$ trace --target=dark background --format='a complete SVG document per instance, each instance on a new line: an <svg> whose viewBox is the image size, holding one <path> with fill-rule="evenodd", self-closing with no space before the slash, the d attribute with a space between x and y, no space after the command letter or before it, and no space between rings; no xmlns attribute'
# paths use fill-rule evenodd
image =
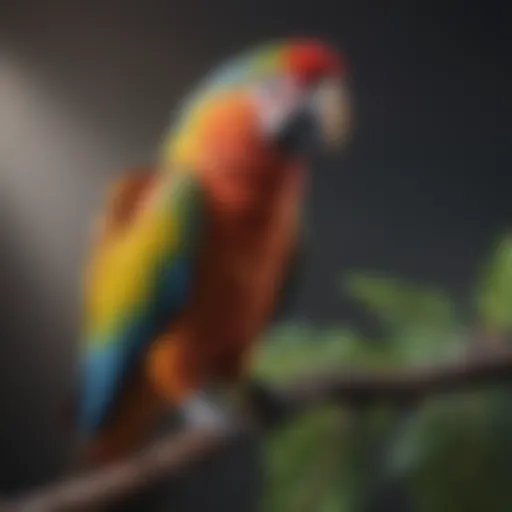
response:
<svg viewBox="0 0 512 512"><path fill-rule="evenodd" d="M323 324L352 317L351 308L338 297L336 281L345 268L371 268L445 286L465 303L469 283L495 236L508 226L511 213L510 89L511 85L509 19L491 2L398 2L326 1L212 1L80 2L52 0L37 2L0 1L0 488L7 491L47 481L57 474L66 452L66 438L55 414L71 386L78 317L80 272L89 224L107 180L127 166L152 160L173 109L189 88L208 68L241 48L272 37L302 34L324 36L344 50L350 62L355 92L358 124L354 142L348 154L315 170L310 198L310 264L295 305L295 316Z"/></svg>

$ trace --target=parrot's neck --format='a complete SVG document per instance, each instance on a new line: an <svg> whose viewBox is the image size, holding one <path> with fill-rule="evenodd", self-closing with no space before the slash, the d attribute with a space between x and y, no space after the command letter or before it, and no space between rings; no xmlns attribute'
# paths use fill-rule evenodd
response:
<svg viewBox="0 0 512 512"><path fill-rule="evenodd" d="M186 131L177 143L175 157L196 174L208 192L215 208L233 218L265 219L270 213L282 190L287 187L289 175L301 157L298 153L306 149L303 138L306 134L306 128L301 119L296 119L288 124L282 138L270 140L263 136L254 111L254 104L243 95L234 95L230 94L205 111L195 130Z"/></svg>
<svg viewBox="0 0 512 512"><path fill-rule="evenodd" d="M290 192L294 196L295 185L301 178L303 174L303 166L296 162L281 162L279 167L264 173L252 174L237 178L227 176L223 179L209 179L203 176L211 207L219 217L225 218L227 224L233 227L248 227L252 229L265 228L274 216L276 208L281 207L282 198ZM300 196L296 196L297 204Z"/></svg>

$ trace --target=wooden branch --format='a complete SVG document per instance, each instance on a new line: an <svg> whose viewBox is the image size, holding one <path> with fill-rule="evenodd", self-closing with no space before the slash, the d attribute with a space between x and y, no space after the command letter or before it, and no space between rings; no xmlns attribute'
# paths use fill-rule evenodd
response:
<svg viewBox="0 0 512 512"><path fill-rule="evenodd" d="M413 403L433 394L462 391L474 387L506 380L512 380L512 351L494 350L474 358L468 356L451 363L432 366L417 366L405 371L400 369L392 371L361 371L354 368L334 371L303 378L282 390L289 404L296 404L296 408L302 409L328 402L338 402L353 407L364 406L370 403L382 401L398 403Z"/></svg>
<svg viewBox="0 0 512 512"><path fill-rule="evenodd" d="M0 504L0 512L35 512L88 511L97 507L102 507L142 489L184 469L199 458L203 458L223 447L226 442L232 439L233 433L208 430L191 430L170 436L143 452L116 465L81 476L74 477L61 483L57 483L23 498Z"/></svg>
<svg viewBox="0 0 512 512"><path fill-rule="evenodd" d="M477 359L467 359L446 365L427 368L416 368L403 372L362 372L351 369L307 377L282 387L277 391L291 410L297 412L327 402L336 402L353 407L365 406L373 402L388 401L396 403L411 403L436 393L459 391L490 383L512 379L512 352L495 352ZM194 430L180 433L159 442L153 447L111 467L55 484L25 497L0 503L0 512L54 512L87 510L110 503L127 496L176 473L198 460L211 455L236 438L238 432Z"/></svg>

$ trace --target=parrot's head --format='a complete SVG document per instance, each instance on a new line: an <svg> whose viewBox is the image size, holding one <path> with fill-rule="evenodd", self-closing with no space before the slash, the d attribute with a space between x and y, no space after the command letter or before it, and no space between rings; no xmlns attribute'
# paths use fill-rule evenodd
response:
<svg viewBox="0 0 512 512"><path fill-rule="evenodd" d="M219 173L222 169L245 168L260 169L269 168L262 163L270 159L308 156L311 152L335 147L347 140L351 125L351 104L346 82L346 69L342 56L330 46L316 39L292 39L257 47L228 61L208 75L185 103L165 142L164 149L164 167L183 167L216 167Z"/></svg>

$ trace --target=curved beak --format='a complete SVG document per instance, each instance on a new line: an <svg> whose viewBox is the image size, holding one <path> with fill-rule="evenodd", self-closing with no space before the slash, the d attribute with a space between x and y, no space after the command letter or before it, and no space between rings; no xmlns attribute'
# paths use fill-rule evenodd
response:
<svg viewBox="0 0 512 512"><path fill-rule="evenodd" d="M321 133L321 138L327 148L331 149L347 145L353 128L353 115L351 98L347 86L342 80L334 79L330 79L321 83L315 92L314 103L318 118L319 126Z"/></svg>

